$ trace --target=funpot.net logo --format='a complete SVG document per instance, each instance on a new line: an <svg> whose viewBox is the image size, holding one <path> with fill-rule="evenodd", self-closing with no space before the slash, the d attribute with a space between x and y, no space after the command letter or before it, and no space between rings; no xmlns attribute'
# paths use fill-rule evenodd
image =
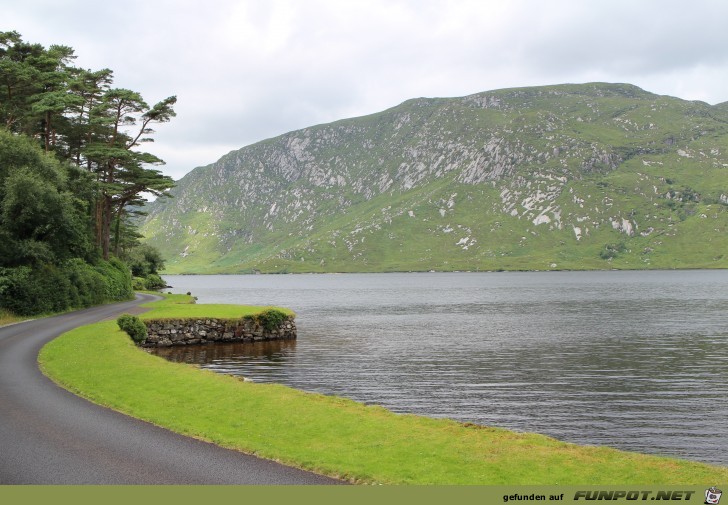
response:
<svg viewBox="0 0 728 505"><path fill-rule="evenodd" d="M718 505L720 501L722 495L722 491L714 486L705 491L705 503L709 505Z"/></svg>

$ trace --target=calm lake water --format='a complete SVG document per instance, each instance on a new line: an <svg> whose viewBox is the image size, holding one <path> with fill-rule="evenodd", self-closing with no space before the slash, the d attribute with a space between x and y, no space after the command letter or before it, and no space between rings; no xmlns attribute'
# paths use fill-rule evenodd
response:
<svg viewBox="0 0 728 505"><path fill-rule="evenodd" d="M728 271L652 271L636 272L433 273L247 276L164 276L175 292L191 292L203 303L230 303L285 306L297 311L298 341L281 343L192 346L159 351L170 359L198 364L216 371L241 375L259 382L277 382L304 390L347 397L365 403L382 405L396 412L414 413L546 434L565 441L599 445L728 465Z"/></svg>

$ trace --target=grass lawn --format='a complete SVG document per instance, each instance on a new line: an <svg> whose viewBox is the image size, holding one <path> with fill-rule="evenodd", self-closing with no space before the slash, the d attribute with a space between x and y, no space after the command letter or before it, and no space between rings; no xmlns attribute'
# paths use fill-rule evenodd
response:
<svg viewBox="0 0 728 505"><path fill-rule="evenodd" d="M210 304L200 305L193 303L193 299L186 295L164 295L166 299L158 302L153 302L154 310L140 314L140 319L153 320L192 318L239 319L244 316L256 314L272 307L260 306L237 305L225 304ZM277 308L289 315L296 315L293 311L283 308Z"/></svg>
<svg viewBox="0 0 728 505"><path fill-rule="evenodd" d="M43 372L68 389L95 402L186 435L356 483L413 484L473 484L486 485L543 484L547 485L700 484L728 481L728 468L603 448L580 446L541 436L412 415L399 415L377 406L369 406L346 399L303 392L280 385L250 383L183 364L172 363L139 350L114 322L103 322L73 330L43 347L39 358ZM237 312L238 317L260 308L237 306L201 305L177 305L190 300L180 295L150 304L143 317L153 319L184 313L216 317Z"/></svg>

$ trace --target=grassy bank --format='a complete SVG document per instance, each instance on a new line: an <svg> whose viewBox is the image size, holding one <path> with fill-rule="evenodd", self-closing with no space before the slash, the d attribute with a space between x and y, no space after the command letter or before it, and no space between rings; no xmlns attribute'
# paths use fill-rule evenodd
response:
<svg viewBox="0 0 728 505"><path fill-rule="evenodd" d="M10 312L4 309L0 309L0 326L19 322L28 319L17 316Z"/></svg>
<svg viewBox="0 0 728 505"><path fill-rule="evenodd" d="M535 434L520 434L504 430L409 415L399 415L377 406L368 406L340 398L307 393L282 386L251 383L184 365L171 363L136 348L114 322L103 322L72 331L46 345L39 356L43 372L67 388L91 400L180 433L317 472L363 483L416 484L701 484L728 481L728 468L617 451L613 449L578 446ZM243 316L261 308L223 305L176 305L189 300L178 295L148 305L152 309L141 317L160 318L192 311L210 317Z"/></svg>
<svg viewBox="0 0 728 505"><path fill-rule="evenodd" d="M246 315L252 315L260 312L269 307L241 305L219 304L195 304L193 299L187 295L175 295L165 294L165 300L148 304L154 309L138 316L143 319L158 319L199 318L238 319ZM290 315L294 315L293 311L283 308L279 309Z"/></svg>

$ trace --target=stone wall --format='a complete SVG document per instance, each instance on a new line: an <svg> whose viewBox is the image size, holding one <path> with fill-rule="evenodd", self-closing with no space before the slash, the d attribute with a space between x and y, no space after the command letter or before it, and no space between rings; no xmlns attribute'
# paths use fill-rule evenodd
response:
<svg viewBox="0 0 728 505"><path fill-rule="evenodd" d="M239 320L205 319L145 320L148 336L140 345L144 347L164 347L184 345L202 344L210 342L254 342L270 340L293 339L297 338L297 332L294 318L290 316L274 329L267 329L253 318L243 318Z"/></svg>

